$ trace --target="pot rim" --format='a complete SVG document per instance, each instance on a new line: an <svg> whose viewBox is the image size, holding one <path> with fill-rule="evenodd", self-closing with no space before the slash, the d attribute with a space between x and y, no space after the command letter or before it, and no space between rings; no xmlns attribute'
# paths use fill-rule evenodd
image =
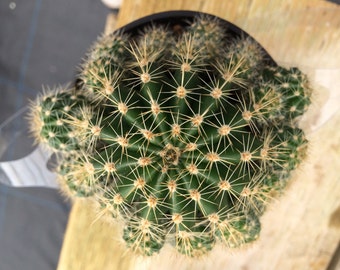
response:
<svg viewBox="0 0 340 270"><path fill-rule="evenodd" d="M171 11L166 11L154 13L140 18L133 21L121 27L113 32L119 32L131 34L131 36L137 35L141 29L148 25L153 24L175 25L187 25L189 20L193 20L195 16L200 15L216 18L222 22L222 24L226 25L226 32L230 33L234 36L239 37L245 37L249 38L257 44L262 50L264 54L264 61L269 65L273 66L277 66L276 62L264 47L253 37L247 32L233 23L227 20L215 15L208 13L199 11L185 10L169 10Z"/></svg>

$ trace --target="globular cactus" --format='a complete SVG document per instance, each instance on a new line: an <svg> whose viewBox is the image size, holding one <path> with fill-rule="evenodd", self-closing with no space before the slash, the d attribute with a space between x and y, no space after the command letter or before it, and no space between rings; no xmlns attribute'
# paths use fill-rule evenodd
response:
<svg viewBox="0 0 340 270"><path fill-rule="evenodd" d="M207 253L219 241L230 247L238 247L258 238L260 231L260 217L270 199L285 186L291 172L304 159L307 143L303 131L297 127L298 120L310 103L310 89L307 78L296 68L288 69L278 66L266 58L264 50L251 38L231 36L220 20L206 16L199 16L178 31L163 25L148 26L137 35L132 36L119 32L100 38L93 46L82 65L78 89L57 91L37 100L31 111L34 132L41 142L46 142L57 151L63 150L64 154L59 167L60 178L72 195L90 197L98 202L102 210L110 213L112 220L122 220L124 225L123 237L129 247L139 253L146 255L157 253L165 243L171 243L180 253L194 257Z"/></svg>

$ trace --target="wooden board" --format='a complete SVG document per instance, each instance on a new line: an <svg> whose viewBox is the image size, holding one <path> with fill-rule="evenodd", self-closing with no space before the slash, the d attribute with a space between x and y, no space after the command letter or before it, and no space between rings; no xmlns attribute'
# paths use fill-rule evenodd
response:
<svg viewBox="0 0 340 270"><path fill-rule="evenodd" d="M170 0L124 0L117 20L108 20L106 31L110 31L143 16L162 11L183 9L203 11L219 16L232 22L245 30L261 43L277 62L289 66L297 66L309 75L315 87L313 103L302 124L310 141L309 158L295 174L292 183L284 196L270 206L270 210L262 217L262 232L259 240L249 248L239 251L232 251L219 247L215 248L209 257L198 261L185 260L180 256L176 256L166 247L159 255L147 260L135 257L125 252L119 237L119 227L107 227L102 222L95 221L96 216L89 202L79 201L75 202L70 218L59 263L59 270L70 269L189 269L243 269L260 270L272 269L307 270L336 269L335 255L340 238L340 77L340 6L324 1L288 0L284 1L262 0L225 1L217 0ZM333 266L328 268L333 258Z"/></svg>

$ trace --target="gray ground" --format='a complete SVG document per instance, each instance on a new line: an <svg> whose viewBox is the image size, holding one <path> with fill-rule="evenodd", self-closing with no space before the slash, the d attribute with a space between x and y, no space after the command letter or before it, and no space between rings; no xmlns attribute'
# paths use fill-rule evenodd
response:
<svg viewBox="0 0 340 270"><path fill-rule="evenodd" d="M33 99L41 90L43 86L53 86L67 83L72 81L83 56L91 44L104 29L106 17L109 11L99 0L60 0L56 1L50 0L0 0L0 161L16 159L23 157L32 151L32 140L25 135L25 109L28 103L28 99ZM70 204L61 197L56 190L47 188L14 188L0 183L0 270L43 270L56 269L57 264L70 209ZM0 173L0 182L6 183L6 176ZM16 114L19 115L11 121L6 121Z"/></svg>

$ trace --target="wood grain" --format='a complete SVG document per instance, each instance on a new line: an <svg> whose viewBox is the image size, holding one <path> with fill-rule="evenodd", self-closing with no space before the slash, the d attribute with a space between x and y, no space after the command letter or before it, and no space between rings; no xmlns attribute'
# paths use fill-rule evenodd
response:
<svg viewBox="0 0 340 270"><path fill-rule="evenodd" d="M313 104L304 119L302 124L310 141L309 158L295 174L292 182L284 196L274 203L262 218L262 230L260 239L248 249L233 251L219 247L215 248L210 256L202 260L185 260L180 256L176 256L169 248L165 248L159 255L147 260L128 255L123 256L124 250L119 239L119 230L99 222L93 222L95 215L89 203L75 202L70 218L59 263L59 270L70 269L146 269L196 269L269 270L273 269L292 270L316 270L327 269L337 247L340 239L340 114L340 6L325 1L305 0L288 0L284 1L260 0L227 1L213 0L170 0L124 0L117 21L107 24L106 31L109 32L134 20L153 13L169 10L193 10L207 12L226 19L244 29L262 44L278 63L289 66L297 66L309 75L315 87L315 93L313 97Z"/></svg>
<svg viewBox="0 0 340 270"><path fill-rule="evenodd" d="M316 66L324 68L339 68L339 58L335 57L328 57L331 55L340 55L340 46L339 42L340 38L340 7L334 4L319 0L288 0L284 1L276 0L253 0L229 1L211 0L207 1L201 0L193 0L189 1L181 0L174 0L168 1L164 0L154 1L137 0L135 1L124 1L118 17L117 27L120 27L138 18L158 12L170 10L191 10L200 11L213 14L234 23L249 33L260 42L277 61L304 66Z"/></svg>

